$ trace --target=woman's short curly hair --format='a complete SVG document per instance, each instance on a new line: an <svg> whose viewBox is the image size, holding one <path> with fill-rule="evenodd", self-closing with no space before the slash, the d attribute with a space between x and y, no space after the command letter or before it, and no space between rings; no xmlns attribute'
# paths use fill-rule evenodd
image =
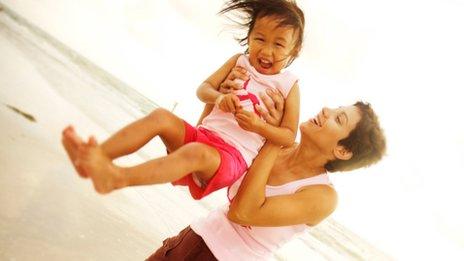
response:
<svg viewBox="0 0 464 261"><path fill-rule="evenodd" d="M326 170L330 172L343 171L348 171L369 166L379 161L384 156L386 149L386 140L383 131L380 126L377 116L369 104L359 101L353 105L356 106L361 114L361 119L357 124L355 128L350 132L349 136L339 141L338 145L342 145L347 149L351 151L353 155L349 160L342 160L338 159L327 162L325 165Z"/></svg>

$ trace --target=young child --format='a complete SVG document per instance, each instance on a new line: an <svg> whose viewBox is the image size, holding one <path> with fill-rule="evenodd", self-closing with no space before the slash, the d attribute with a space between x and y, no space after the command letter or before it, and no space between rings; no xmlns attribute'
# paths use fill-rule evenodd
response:
<svg viewBox="0 0 464 261"><path fill-rule="evenodd" d="M302 45L304 26L304 14L294 2L283 0L234 0L226 3L226 7L220 13L236 11L246 15L247 36L239 41L249 47L244 55L235 55L201 84L197 91L198 97L207 104L215 104L210 114L204 118L200 125L195 128L165 109L157 109L145 117L121 129L100 146L92 136L86 143L79 137L71 126L66 128L63 132L62 142L78 173L82 176L91 178L95 188L100 193L108 193L115 189L136 185L156 184L171 182L175 185L183 185L188 186L193 199L199 199L214 191L231 185L244 174L266 140L282 146L292 145L296 134L299 116L299 91L296 77L288 71L281 72L297 57ZM170 154L132 167L121 167L114 164L113 159L135 152L156 136L160 136ZM274 126L264 121L261 116L269 112L260 105L265 93L279 92L285 97L284 114L280 126ZM227 83L233 73L244 69L248 72L248 80L240 83ZM224 94L218 91L223 81L226 86L240 85L237 90Z"/></svg>

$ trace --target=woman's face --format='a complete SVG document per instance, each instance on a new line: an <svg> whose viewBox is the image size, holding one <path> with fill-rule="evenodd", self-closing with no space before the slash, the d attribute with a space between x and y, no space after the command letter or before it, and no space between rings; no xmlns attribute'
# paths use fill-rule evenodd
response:
<svg viewBox="0 0 464 261"><path fill-rule="evenodd" d="M323 153L327 153L331 154L333 150L337 147L339 141L347 137L352 130L354 129L361 118L360 112L356 106L350 106L341 107L334 109L326 108L324 107L315 117L308 120L300 125L301 136L302 142L311 143Z"/></svg>

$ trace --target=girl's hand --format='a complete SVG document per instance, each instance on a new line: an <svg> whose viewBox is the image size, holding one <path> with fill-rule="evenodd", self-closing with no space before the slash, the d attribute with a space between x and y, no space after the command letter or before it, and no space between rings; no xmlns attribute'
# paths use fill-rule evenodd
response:
<svg viewBox="0 0 464 261"><path fill-rule="evenodd" d="M284 98L280 91L268 89L266 92L267 95L261 93L260 96L264 104L267 109L267 111L264 110L262 106L258 105L255 106L256 108L267 123L274 126L280 126L280 124L284 114Z"/></svg>
<svg viewBox="0 0 464 261"><path fill-rule="evenodd" d="M233 93L230 93L226 94L222 94L217 98L216 103L221 110L225 112L229 112L234 113L238 110L241 109L240 101L238 97L234 94Z"/></svg>
<svg viewBox="0 0 464 261"><path fill-rule="evenodd" d="M243 82L247 81L249 78L248 73L243 67L237 66L231 70L229 74L224 81L220 84L219 89L220 92L226 94L233 92L235 90L243 89ZM237 79L242 80L240 81L236 81Z"/></svg>
<svg viewBox="0 0 464 261"><path fill-rule="evenodd" d="M247 111L242 109L241 109L236 112L235 117L240 127L244 129L245 130L257 133L264 127L264 122L256 113Z"/></svg>

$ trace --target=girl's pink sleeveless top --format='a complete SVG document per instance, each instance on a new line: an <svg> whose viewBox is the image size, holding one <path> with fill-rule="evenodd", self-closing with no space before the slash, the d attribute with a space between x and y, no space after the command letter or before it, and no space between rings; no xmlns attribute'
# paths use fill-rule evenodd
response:
<svg viewBox="0 0 464 261"><path fill-rule="evenodd" d="M228 206L227 206L211 212L208 216L193 223L191 227L197 234L201 236L216 258L220 260L264 260L269 259L274 251L309 227L305 224L276 227L245 227L234 223L227 219ZM277 195L292 194L302 187L310 185L332 185L326 173L320 175L295 181L278 186L266 186L266 196L268 197ZM229 198L233 198L237 192L244 175L231 186L228 194Z"/></svg>
<svg viewBox="0 0 464 261"><path fill-rule="evenodd" d="M214 132L226 142L236 148L241 154L249 167L265 141L264 137L252 132L246 131L239 126L233 114L224 112L215 106L210 114L204 118L200 126ZM262 103L259 93L264 93L268 89L279 90L283 95L286 98L297 80L296 76L288 71L281 72L274 75L265 75L258 72L250 63L247 55L241 55L238 59L236 65L243 67L248 71L250 77L248 81L244 83L244 89L235 92L240 98L242 107L246 110L250 111L254 111L254 104ZM265 106L262 107L266 110Z"/></svg>

